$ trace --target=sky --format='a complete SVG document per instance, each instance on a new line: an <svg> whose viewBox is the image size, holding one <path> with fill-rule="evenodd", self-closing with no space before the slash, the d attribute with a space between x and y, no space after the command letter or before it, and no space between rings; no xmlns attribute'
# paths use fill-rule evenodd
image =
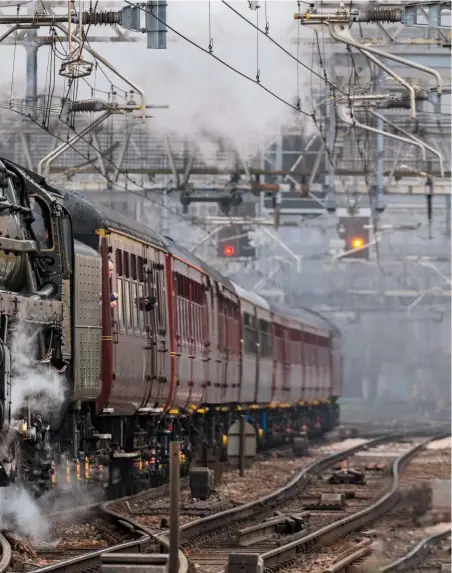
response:
<svg viewBox="0 0 452 573"><path fill-rule="evenodd" d="M176 35L169 30L167 50L147 50L144 35L138 34L142 41L138 43L98 43L91 46L116 66L118 70L145 90L148 104L169 104L170 110L155 110L149 128L153 131L174 131L184 134L195 134L207 130L231 138L245 147L284 123L289 124L307 120L257 86ZM300 96L302 108L309 112L311 105L311 87L317 80L260 33L257 48L257 31L219 0L168 0L168 25L206 49L209 44L209 11L214 54L238 70L254 79L259 68L260 82L292 105ZM259 11L250 10L247 0L231 0L230 4L247 18L256 23L257 12L261 29L268 20L270 36L297 55L296 41L298 30L292 14L297 11L297 1L260 0ZM0 85L3 100L13 97L22 98L25 90L25 49L21 46L2 46L2 78ZM49 49L45 47L40 49L38 66L39 92L44 92ZM108 89L108 81L100 73L87 79L93 84L95 79L97 88ZM299 57L311 66L310 45L299 45ZM301 36L311 43L313 31L301 29ZM97 35L105 34L105 28L94 27L90 30ZM119 0L106 3L120 7L126 5ZM118 79L114 82L121 89L126 85ZM61 78L57 78L57 86L62 84ZM113 79L112 72L106 74ZM90 6L86 0L85 9Z"/></svg>

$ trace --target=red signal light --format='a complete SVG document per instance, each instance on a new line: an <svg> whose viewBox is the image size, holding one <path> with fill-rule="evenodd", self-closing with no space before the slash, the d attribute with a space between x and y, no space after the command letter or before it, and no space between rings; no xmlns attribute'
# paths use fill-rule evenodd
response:
<svg viewBox="0 0 452 573"><path fill-rule="evenodd" d="M226 245L224 248L223 252L226 257L230 257L234 255L235 251L234 247L231 245Z"/></svg>

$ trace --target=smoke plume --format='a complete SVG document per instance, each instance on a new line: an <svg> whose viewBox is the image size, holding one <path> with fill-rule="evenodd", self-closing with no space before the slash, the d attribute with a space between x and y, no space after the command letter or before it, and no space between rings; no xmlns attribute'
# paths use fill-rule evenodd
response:
<svg viewBox="0 0 452 573"><path fill-rule="evenodd" d="M42 541L48 533L48 524L46 520L42 515L38 504L28 492L21 488L11 487L9 488L0 488L0 528L10 530L27 537L35 541Z"/></svg>
<svg viewBox="0 0 452 573"><path fill-rule="evenodd" d="M36 353L38 337L34 334L22 322L14 331L11 349L12 363L12 387L11 391L12 411L13 416L18 413L20 409L27 405L32 409L36 408L40 414L48 414L63 404L65 393L65 377L56 373L50 363L38 362Z"/></svg>

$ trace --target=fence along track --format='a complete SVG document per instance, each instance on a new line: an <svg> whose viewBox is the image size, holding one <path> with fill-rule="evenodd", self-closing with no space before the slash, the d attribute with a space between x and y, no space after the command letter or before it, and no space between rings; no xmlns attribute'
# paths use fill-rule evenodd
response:
<svg viewBox="0 0 452 573"><path fill-rule="evenodd" d="M0 573L5 572L8 568L11 562L12 554L11 546L7 539L0 533L0 544L2 553L0 563Z"/></svg>
<svg viewBox="0 0 452 573"><path fill-rule="evenodd" d="M391 573L401 571L411 570L422 563L425 558L432 552L432 550L444 540L451 536L451 530L449 530L433 535L420 541L412 550L402 557L380 569L380 573Z"/></svg>
<svg viewBox="0 0 452 573"><path fill-rule="evenodd" d="M289 498L295 488L305 485L311 475L316 474L335 462L364 448L404 437L418 436L424 433L431 434L433 429L427 428L422 428L415 431L401 432L386 434L368 441L363 444L333 454L308 466L302 470L287 484L262 498L253 502L187 523L180 528L181 542L185 542L190 538L251 516L265 504L279 502ZM100 569L100 557L102 553L124 552L129 553L141 553L146 552L167 553L169 546L168 532L157 533L116 510L115 504L128 501L134 501L146 492L140 494L117 499L106 502L101 505L102 511L114 520L123 524L136 531L137 535L142 535L139 539L105 549L88 553L69 560L44 567L35 569L32 573L81 573L85 571L91 573ZM179 573L188 573L188 563L184 554L180 551L180 566Z"/></svg>

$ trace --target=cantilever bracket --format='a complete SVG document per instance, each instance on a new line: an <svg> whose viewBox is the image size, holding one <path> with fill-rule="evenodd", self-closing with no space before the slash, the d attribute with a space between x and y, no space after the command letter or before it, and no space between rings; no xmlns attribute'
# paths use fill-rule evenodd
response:
<svg viewBox="0 0 452 573"><path fill-rule="evenodd" d="M440 172L442 179L444 176L444 163L442 154L438 150L431 146L427 144L420 139L401 128L383 116L373 110L369 110L372 115L381 120L394 129L398 131L407 137L417 142L422 145L432 153L438 157L440 165Z"/></svg>
<svg viewBox="0 0 452 573"><path fill-rule="evenodd" d="M348 18L344 21L345 16L338 13L334 16L325 17L314 12L305 17L301 18L295 14L296 19L300 19L302 24L307 25L326 25L332 38L337 41L356 48L367 56L382 69L389 74L400 83L409 89L412 100L412 112L415 118L415 111L413 101L413 96L414 88L399 76L393 72L378 59L370 56L372 54L392 60L412 68L417 69L431 75L433 75L436 81L436 89L439 96L442 92L442 78L438 71L410 60L358 42L350 34Z"/></svg>
<svg viewBox="0 0 452 573"><path fill-rule="evenodd" d="M379 59L377 58L364 46L363 48L357 48L361 53L373 62L396 81L405 87L410 92L411 108L412 118L416 120L416 96L414 87L410 83L394 72ZM328 26L331 36L337 41L352 45L351 43L356 43L352 36L351 37L350 29L339 24L330 23Z"/></svg>
<svg viewBox="0 0 452 573"><path fill-rule="evenodd" d="M337 24L329 22L327 24L331 37L337 41L341 42L356 48L360 51L371 53L400 63L407 66L420 70L435 77L437 85L437 92L439 96L442 92L442 78L438 71L423 65L381 50L373 47L362 44L353 39L348 29L342 24ZM382 62L374 62L381 67ZM403 81L401 82L399 78L397 81L403 85ZM395 73L390 75L396 77Z"/></svg>
<svg viewBox="0 0 452 573"><path fill-rule="evenodd" d="M82 47L95 58L103 64L126 83L135 91L139 94L141 101L141 114L142 122L145 123L146 121L146 101L144 91L117 70L111 63L89 47L86 44ZM61 24L55 22L54 26L60 30L67 36L69 36L68 30ZM77 36L73 36L72 40L80 44L82 44Z"/></svg>
<svg viewBox="0 0 452 573"><path fill-rule="evenodd" d="M372 61L396 81L405 87L409 91L410 95L411 107L411 111L412 119L416 119L416 95L414 87L408 82L400 76L394 72L387 66L367 50L360 50L362 54ZM348 34L350 35L349 31L347 30Z"/></svg>
<svg viewBox="0 0 452 573"><path fill-rule="evenodd" d="M340 119L345 123L362 129L370 132L374 133L409 144L409 145L413 145L421 149L423 158L423 161L426 161L426 148L424 144L419 141L415 141L410 138L401 137L366 125L358 122L350 117L350 115L346 112L350 110L347 105L342 104L337 106L337 108Z"/></svg>
<svg viewBox="0 0 452 573"><path fill-rule="evenodd" d="M38 165L37 170L38 174L41 175L48 176L51 163L58 157L68 149L70 148L87 134L98 126L111 115L110 111L105 112L86 127L80 132L76 134L66 142L56 148L43 158L41 160Z"/></svg>

